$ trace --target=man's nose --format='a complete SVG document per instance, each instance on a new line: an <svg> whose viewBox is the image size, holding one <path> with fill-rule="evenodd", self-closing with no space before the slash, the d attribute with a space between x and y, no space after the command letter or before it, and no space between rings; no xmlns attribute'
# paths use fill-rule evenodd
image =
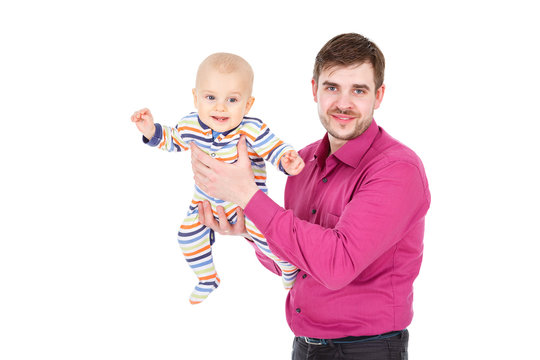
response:
<svg viewBox="0 0 540 360"><path fill-rule="evenodd" d="M351 109L353 106L351 95L347 93L341 93L336 100L336 107L340 110L342 111Z"/></svg>

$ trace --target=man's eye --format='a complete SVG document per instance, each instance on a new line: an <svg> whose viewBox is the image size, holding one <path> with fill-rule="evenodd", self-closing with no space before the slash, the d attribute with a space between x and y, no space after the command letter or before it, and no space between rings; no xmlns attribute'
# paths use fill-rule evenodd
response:
<svg viewBox="0 0 540 360"><path fill-rule="evenodd" d="M328 88L327 86L327 90L332 91L332 92L337 90L337 88L333 86L329 86Z"/></svg>
<svg viewBox="0 0 540 360"><path fill-rule="evenodd" d="M360 89L356 89L355 88L354 93L359 95L364 94L364 90Z"/></svg>

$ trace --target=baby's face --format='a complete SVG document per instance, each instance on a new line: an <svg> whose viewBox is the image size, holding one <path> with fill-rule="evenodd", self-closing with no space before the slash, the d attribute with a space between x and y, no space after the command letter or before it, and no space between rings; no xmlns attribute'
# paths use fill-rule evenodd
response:
<svg viewBox="0 0 540 360"><path fill-rule="evenodd" d="M250 81L247 76L238 71L230 73L223 73L213 68L207 68L198 77L197 86L193 91L195 107L197 108L199 117L203 123L215 131L222 132L230 130L238 126L242 120L245 114L249 112L254 100L250 93L251 87Z"/></svg>

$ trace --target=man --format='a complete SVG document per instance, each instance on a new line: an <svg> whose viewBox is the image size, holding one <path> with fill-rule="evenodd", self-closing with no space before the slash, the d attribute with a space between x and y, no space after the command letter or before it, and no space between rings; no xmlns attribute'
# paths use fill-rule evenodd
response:
<svg viewBox="0 0 540 360"><path fill-rule="evenodd" d="M236 203L265 236L270 248L276 255L301 268L296 281L287 298L286 314L289 325L295 335L293 359L401 359L407 356L408 334L406 328L412 320L413 281L419 273L423 248L424 219L430 203L430 193L421 160L409 149L388 135L373 119L374 110L380 106L384 95L384 56L375 44L359 34L342 34L330 40L320 51L316 58L312 86L314 99L317 104L320 120L327 132L324 138L299 151L306 164L301 174L288 179L285 194L285 210L258 189L248 176L250 169L244 142L239 143L239 161L233 165L223 164L209 157L197 148L193 148L192 160L196 184L210 195ZM199 206L204 214L204 223L221 233L239 234L244 232L242 221L230 226L221 208L218 212L220 221L216 222L206 203ZM257 254L263 265L278 274L278 269L261 255Z"/></svg>

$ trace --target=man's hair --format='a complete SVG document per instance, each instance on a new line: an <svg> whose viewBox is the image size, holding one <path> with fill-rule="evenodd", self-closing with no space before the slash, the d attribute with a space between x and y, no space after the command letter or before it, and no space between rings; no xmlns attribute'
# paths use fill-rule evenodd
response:
<svg viewBox="0 0 540 360"><path fill-rule="evenodd" d="M385 58L383 54L376 44L360 34L352 33L347 33L336 36L327 42L321 49L316 57L313 75L313 79L317 82L322 71L335 66L341 66L360 65L364 63L370 63L374 70L374 78L376 89L380 88L384 81Z"/></svg>

